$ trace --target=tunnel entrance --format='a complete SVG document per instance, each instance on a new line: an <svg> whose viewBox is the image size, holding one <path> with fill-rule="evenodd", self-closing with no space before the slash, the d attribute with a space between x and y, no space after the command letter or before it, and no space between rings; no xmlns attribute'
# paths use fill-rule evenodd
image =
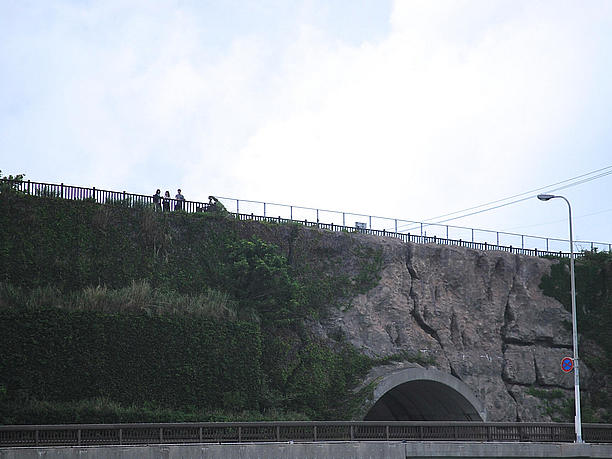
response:
<svg viewBox="0 0 612 459"><path fill-rule="evenodd" d="M417 368L409 368L391 374L381 380L374 391L374 403L365 416L364 421L385 421L402 420L425 421L486 421L486 414L483 404L478 400L466 384L453 376L436 370Z"/></svg>

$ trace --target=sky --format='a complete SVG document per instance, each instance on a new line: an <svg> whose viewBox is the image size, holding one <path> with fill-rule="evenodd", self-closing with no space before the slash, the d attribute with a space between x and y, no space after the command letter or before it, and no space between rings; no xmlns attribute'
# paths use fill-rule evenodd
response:
<svg viewBox="0 0 612 459"><path fill-rule="evenodd" d="M206 201L209 195L240 199L239 210L262 215L264 206L246 200L293 205L296 218L316 219L313 213L296 207L344 211L347 226L374 217L372 227L401 230L470 240L472 231L455 227L486 229L492 232L476 231L475 240L542 248L545 240L505 235L509 233L568 239L568 208L561 198L541 203L534 195L571 184L559 192L571 202L574 240L612 243L612 2L605 0L576 1L500 0L223 0L0 0L0 169L3 175L25 173L26 179L145 194L181 188L187 200ZM492 202L507 205L461 218L455 212ZM284 214L287 209L267 204L266 215ZM320 221L342 219L341 215L320 211ZM553 250L567 249L567 243L549 241ZM402 220L441 224L419 226ZM225 200L231 211L236 202Z"/></svg>

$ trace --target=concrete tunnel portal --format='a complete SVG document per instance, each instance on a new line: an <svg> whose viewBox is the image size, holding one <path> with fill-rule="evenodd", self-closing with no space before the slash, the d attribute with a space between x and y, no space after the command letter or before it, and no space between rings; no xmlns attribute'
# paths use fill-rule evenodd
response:
<svg viewBox="0 0 612 459"><path fill-rule="evenodd" d="M456 377L438 370L419 368L408 368L390 374L380 380L374 391L373 404L363 419L367 421L486 421L486 411L483 405L468 386Z"/></svg>

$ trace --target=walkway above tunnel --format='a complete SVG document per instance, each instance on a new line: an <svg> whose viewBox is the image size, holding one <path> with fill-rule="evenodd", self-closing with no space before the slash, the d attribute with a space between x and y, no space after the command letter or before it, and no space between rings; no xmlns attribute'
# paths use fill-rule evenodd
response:
<svg viewBox="0 0 612 459"><path fill-rule="evenodd" d="M232 212L228 214L239 220L252 220L273 223L291 223L333 231L369 234L379 236L397 238L405 242L459 246L488 251L501 251L530 256L542 256L569 257L569 251L551 249L550 243L562 244L565 248L569 243L567 240L497 231L411 221L401 219L373 216L350 212L327 210L297 206L231 198L221 198ZM0 193L8 189L29 195L74 200L87 200L101 204L140 208L147 207L155 207L155 198L151 195L134 194L123 191L113 191L60 184L0 179ZM210 210L208 203L195 201L181 201L178 207L176 199L168 199L171 205L170 210L176 208L188 213L203 212ZM601 250L612 251L612 243L587 241L574 241L578 257L581 250ZM354 226L347 225L347 220L353 217L367 221L356 221ZM464 237L450 236L449 229ZM515 243L501 241L500 236ZM527 247L530 243L537 245L533 248ZM546 248L538 248L537 244L542 244Z"/></svg>

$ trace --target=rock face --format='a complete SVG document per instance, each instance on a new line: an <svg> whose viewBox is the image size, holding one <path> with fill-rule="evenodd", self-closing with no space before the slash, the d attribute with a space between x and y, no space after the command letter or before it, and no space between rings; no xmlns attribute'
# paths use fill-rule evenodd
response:
<svg viewBox="0 0 612 459"><path fill-rule="evenodd" d="M361 235L360 242L381 249L383 254L382 278L376 287L356 298L351 307L344 311L336 310L321 324L320 333L329 333L340 328L351 343L368 355L382 357L401 353L419 355L436 368L449 373L466 383L485 404L489 421L525 421L550 420L538 398L533 396L534 387L541 391L554 389L567 397L572 397L573 375L561 372L560 363L563 357L572 355L571 324L571 315L554 299L544 296L539 287L541 278L555 261L494 251L487 252L454 246L404 243L395 239Z"/></svg>

